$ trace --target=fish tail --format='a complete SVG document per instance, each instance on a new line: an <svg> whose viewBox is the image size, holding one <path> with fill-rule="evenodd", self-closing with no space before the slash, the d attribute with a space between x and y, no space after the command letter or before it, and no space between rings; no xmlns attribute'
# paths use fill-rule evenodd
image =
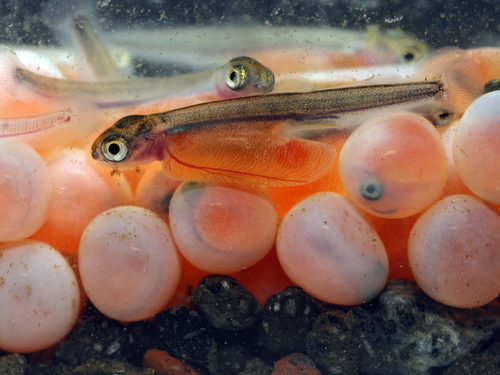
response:
<svg viewBox="0 0 500 375"><path fill-rule="evenodd" d="M72 110L69 108L58 112L44 115L26 117L16 118L0 118L0 138L20 136L38 132L69 122L72 117Z"/></svg>
<svg viewBox="0 0 500 375"><path fill-rule="evenodd" d="M416 80L437 81L442 81L444 94L443 99L448 106L450 111L457 113L463 113L474 100L484 93L484 78L480 67L475 60L470 57L466 52L458 48L447 48L419 63L415 77Z"/></svg>
<svg viewBox="0 0 500 375"><path fill-rule="evenodd" d="M28 89L23 86L18 73L19 68L25 69L24 65L14 51L5 45L0 45L0 87L7 93L15 99L28 103L35 101L36 99Z"/></svg>

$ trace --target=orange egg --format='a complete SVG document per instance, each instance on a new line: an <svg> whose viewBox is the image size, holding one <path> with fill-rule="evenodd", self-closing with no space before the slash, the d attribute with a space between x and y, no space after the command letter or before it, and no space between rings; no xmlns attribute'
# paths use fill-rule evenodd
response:
<svg viewBox="0 0 500 375"><path fill-rule="evenodd" d="M131 192L128 184L124 177L113 174L111 170L100 167L86 156L82 150L76 149L62 149L54 152L47 161L52 180L53 197L46 221L40 229L32 238L48 243L64 254L73 254L77 252L81 234L90 221L101 212L113 207L131 203Z"/></svg>

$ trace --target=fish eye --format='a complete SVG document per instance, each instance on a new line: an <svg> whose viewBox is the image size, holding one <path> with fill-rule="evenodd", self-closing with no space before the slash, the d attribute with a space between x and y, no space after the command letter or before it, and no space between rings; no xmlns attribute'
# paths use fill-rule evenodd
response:
<svg viewBox="0 0 500 375"><path fill-rule="evenodd" d="M455 117L453 113L445 111L442 111L433 116L434 123L436 127L441 127L449 124L454 118Z"/></svg>
<svg viewBox="0 0 500 375"><path fill-rule="evenodd" d="M399 51L404 62L412 62L420 60L423 56L424 52L415 45L406 45L401 47L400 46L400 51Z"/></svg>
<svg viewBox="0 0 500 375"><path fill-rule="evenodd" d="M247 83L248 71L246 67L241 64L235 64L229 68L226 78L226 85L233 90L239 90L243 88Z"/></svg>
<svg viewBox="0 0 500 375"><path fill-rule="evenodd" d="M129 155L130 150L130 146L128 140L124 137L120 135L116 134L111 134L104 139L101 144L101 150L102 154L106 160L113 162L121 162L125 160Z"/></svg>
<svg viewBox="0 0 500 375"><path fill-rule="evenodd" d="M372 201L380 199L383 195L385 190L383 183L379 180L375 178L368 178L361 182L360 191L362 197L368 200Z"/></svg>

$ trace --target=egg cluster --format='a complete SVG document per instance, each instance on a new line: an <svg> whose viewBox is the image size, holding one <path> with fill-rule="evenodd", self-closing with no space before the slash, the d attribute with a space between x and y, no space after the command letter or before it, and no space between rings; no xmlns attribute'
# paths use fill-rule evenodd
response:
<svg viewBox="0 0 500 375"><path fill-rule="evenodd" d="M338 155L329 173L311 184L296 187L282 188L226 182L178 182L165 177L160 163L150 164L140 170L117 171L104 168L94 162L85 150L78 147L32 149L27 144L3 138L0 150L0 261L0 349L15 352L31 352L46 348L60 341L73 327L87 298L106 316L125 322L148 319L168 306L181 303L191 287L209 273L230 274L252 290L261 301L284 286L296 284L318 299L334 304L355 305L371 300L383 289L388 277L414 278L423 290L437 301L457 307L476 307L490 302L500 294L500 218L495 205L500 204L500 92L492 92L477 99L460 120L438 130L424 117L408 112L390 114L371 119L350 134L339 133L326 140ZM497 71L484 74L487 79Z"/></svg>

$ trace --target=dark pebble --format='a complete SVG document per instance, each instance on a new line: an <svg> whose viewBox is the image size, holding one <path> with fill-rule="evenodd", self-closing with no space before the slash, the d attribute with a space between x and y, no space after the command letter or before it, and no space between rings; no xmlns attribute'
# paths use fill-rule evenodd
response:
<svg viewBox="0 0 500 375"><path fill-rule="evenodd" d="M57 365L47 364L39 362L30 363L24 375L71 375L72 373L71 369L66 366L62 364Z"/></svg>
<svg viewBox="0 0 500 375"><path fill-rule="evenodd" d="M260 319L262 310L262 306L252 294L238 282L233 278L227 276L213 275L209 275L201 280L197 286L192 292L192 301L194 305L207 320L216 328L228 330L239 330L252 328Z"/></svg>
<svg viewBox="0 0 500 375"><path fill-rule="evenodd" d="M246 349L237 345L229 345L221 347L219 345L216 352L214 355L214 360L211 361L210 372L215 375L237 375L245 370L246 364L252 357Z"/></svg>
<svg viewBox="0 0 500 375"><path fill-rule="evenodd" d="M323 375L332 375L336 374L351 375L357 375L359 371L358 360L358 350L354 342L349 318L342 310L334 310L323 313L315 322L312 329L307 334L305 342L307 355L316 362Z"/></svg>
<svg viewBox="0 0 500 375"><path fill-rule="evenodd" d="M263 348L273 354L278 358L296 352L305 352L305 337L312 328L316 318L326 309L313 298L297 286L291 286L271 296L266 302L264 306L261 326L262 332L259 338Z"/></svg>
<svg viewBox="0 0 500 375"><path fill-rule="evenodd" d="M148 369L140 368L135 367L127 363L122 362L114 360L103 359L99 360L95 360L93 359L84 364L76 367L72 372L72 374L79 375L116 375L120 374L133 375L154 375L154 370L149 368Z"/></svg>
<svg viewBox="0 0 500 375"><path fill-rule="evenodd" d="M361 307L355 306L348 313L350 318L352 318L352 335L354 342L358 349L359 363L359 369L362 374L377 374L392 375L399 374L398 367L398 360L389 343L389 338L387 334L380 323L375 320L371 313Z"/></svg>
<svg viewBox="0 0 500 375"><path fill-rule="evenodd" d="M11 354L5 355L0 357L0 374L5 375L24 375L28 365L26 358L24 356L17 354Z"/></svg>
<svg viewBox="0 0 500 375"><path fill-rule="evenodd" d="M213 363L217 349L217 344L213 338L212 328L208 321L197 312L182 306L166 309L155 317L152 325L151 340L152 348L166 351L173 356L187 362L196 367L198 371L208 372L210 365L217 367Z"/></svg>
<svg viewBox="0 0 500 375"><path fill-rule="evenodd" d="M272 371L272 370L271 366L267 365L262 359L258 358L252 358L246 362L244 371L241 372L237 375L270 375Z"/></svg>
<svg viewBox="0 0 500 375"><path fill-rule="evenodd" d="M496 366L490 361L482 356L470 354L467 354L463 356L446 370L442 375L500 375L500 368Z"/></svg>
<svg viewBox="0 0 500 375"><path fill-rule="evenodd" d="M142 363L142 357L147 349L144 345L146 340L145 335L140 339L141 329L139 323L131 324L127 327L116 321L105 317L99 314L94 314L89 318L80 326L73 330L67 338L61 344L56 351L54 362L56 364L62 363L70 367L74 367L86 363L92 359L111 359L131 363L138 366Z"/></svg>
<svg viewBox="0 0 500 375"><path fill-rule="evenodd" d="M411 282L406 280L389 280L388 285L374 302L374 318L383 325L384 329L388 334L391 351L397 356L401 373L419 372L424 373L433 368L446 367L491 338L493 333L500 328L500 307L490 304L481 308L471 309L459 309L443 305L433 300L427 296Z"/></svg>

